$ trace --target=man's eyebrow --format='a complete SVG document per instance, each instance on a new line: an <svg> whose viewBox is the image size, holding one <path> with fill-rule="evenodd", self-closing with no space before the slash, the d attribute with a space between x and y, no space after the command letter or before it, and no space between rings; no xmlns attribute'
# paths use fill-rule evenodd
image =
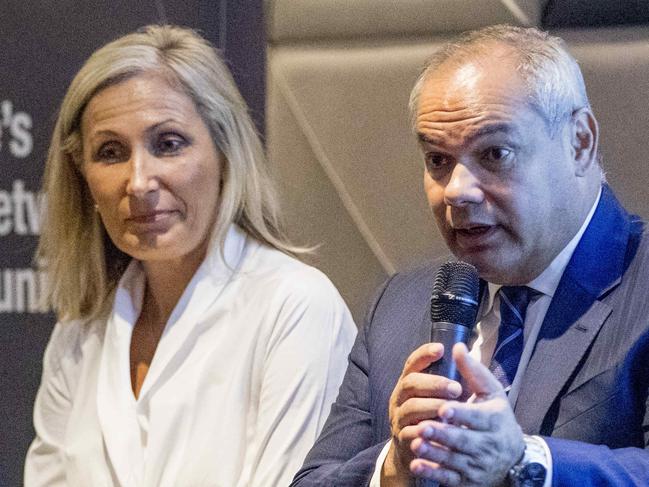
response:
<svg viewBox="0 0 649 487"><path fill-rule="evenodd" d="M466 144L473 142L476 139L487 136L501 133L507 135L517 134L518 132L514 126L508 123L493 123L481 127L475 130L469 132L465 139ZM418 139L423 143L434 145L444 145L440 138L419 132L417 134Z"/></svg>
<svg viewBox="0 0 649 487"><path fill-rule="evenodd" d="M467 138L469 140L473 140L477 138L486 136L498 133L502 133L508 135L517 133L516 128L510 124L506 123L494 123L482 127L470 133Z"/></svg>

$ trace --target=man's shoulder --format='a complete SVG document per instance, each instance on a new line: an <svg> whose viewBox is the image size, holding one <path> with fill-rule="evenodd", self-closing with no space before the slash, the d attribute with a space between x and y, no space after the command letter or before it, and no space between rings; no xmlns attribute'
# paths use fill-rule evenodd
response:
<svg viewBox="0 0 649 487"><path fill-rule="evenodd" d="M397 272L390 277L384 286L382 294L391 296L393 294L410 296L413 299L419 300L423 298L429 299L435 277L438 270L444 263L454 259L450 256L444 256L425 262L414 265Z"/></svg>
<svg viewBox="0 0 649 487"><path fill-rule="evenodd" d="M432 288L432 284L436 273L440 266L449 260L449 258L440 258L415 265L396 272L390 279L386 287L394 288L397 287L404 287L408 288L412 287L420 289L424 287Z"/></svg>
<svg viewBox="0 0 649 487"><path fill-rule="evenodd" d="M379 290L369 311L366 322L371 324L375 330L384 326L392 328L395 323L401 323L405 326L409 323L417 323L428 309L434 280L437 271L441 265L451 259L447 256L423 263L398 272L391 276Z"/></svg>
<svg viewBox="0 0 649 487"><path fill-rule="evenodd" d="M649 229L643 221L639 217L635 217L632 221L632 228L625 258L624 271L624 275L628 276L632 276L637 274L639 278L649 283L646 279L649 277Z"/></svg>

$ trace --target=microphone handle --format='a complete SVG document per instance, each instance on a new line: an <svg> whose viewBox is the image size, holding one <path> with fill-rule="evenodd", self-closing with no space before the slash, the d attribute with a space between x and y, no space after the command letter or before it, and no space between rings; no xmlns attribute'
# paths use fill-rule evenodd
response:
<svg viewBox="0 0 649 487"><path fill-rule="evenodd" d="M444 347L444 353L443 357L426 368L425 372L436 375L444 376L452 380L460 381L460 375L455 363L453 360L451 351L454 344L460 342L468 344L470 336L470 329L463 325L445 322L433 322L431 330L431 342L443 343Z"/></svg>

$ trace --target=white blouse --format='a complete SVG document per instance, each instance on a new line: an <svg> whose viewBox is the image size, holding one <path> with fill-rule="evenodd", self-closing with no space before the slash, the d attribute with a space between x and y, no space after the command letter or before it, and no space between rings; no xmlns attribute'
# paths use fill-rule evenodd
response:
<svg viewBox="0 0 649 487"><path fill-rule="evenodd" d="M214 244L184 292L166 325L137 400L131 389L129 353L131 332L139 314L144 288L144 275L139 263L133 260L118 285L113 306L106 317L88 322L57 323L45 354L42 380L35 404L34 417L36 437L28 451L25 468L25 487L47 486L200 487L287 486L320 431L341 383L356 330L348 309L333 285L321 272L252 239L235 226L227 234L223 255Z"/></svg>

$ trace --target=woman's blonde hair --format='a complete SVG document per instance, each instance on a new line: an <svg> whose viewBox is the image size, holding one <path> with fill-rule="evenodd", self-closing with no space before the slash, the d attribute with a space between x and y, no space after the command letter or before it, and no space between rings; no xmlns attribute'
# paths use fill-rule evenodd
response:
<svg viewBox="0 0 649 487"><path fill-rule="evenodd" d="M87 61L73 80L63 100L53 134L47 158L43 189L46 199L46 207L37 254L38 263L47 271L49 285L46 298L61 320L93 317L104 308L106 299L115 287L131 257L116 248L107 235L81 172L82 156L81 119L84 110L91 98L105 88L146 72L157 72L181 89L192 99L211 133L215 143L226 159L217 218L211 236L222 244L228 227L234 222L250 235L262 242L286 253L293 254L304 250L290 244L281 229L274 187L271 183L262 146L245 104L226 66L210 43L188 28L151 25L116 40L97 50Z"/></svg>

